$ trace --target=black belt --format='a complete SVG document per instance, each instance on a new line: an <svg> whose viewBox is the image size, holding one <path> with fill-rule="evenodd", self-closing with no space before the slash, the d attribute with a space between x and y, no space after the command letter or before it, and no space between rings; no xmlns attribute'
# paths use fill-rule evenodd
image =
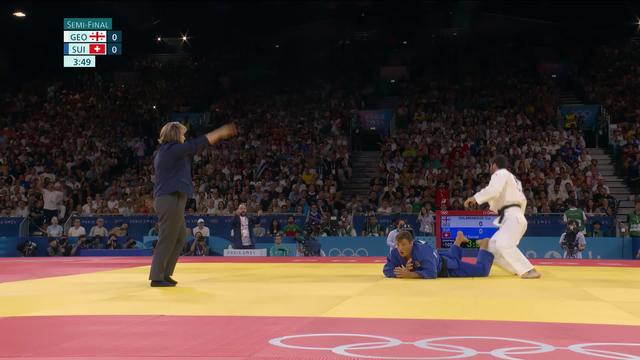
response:
<svg viewBox="0 0 640 360"><path fill-rule="evenodd" d="M504 206L498 211L499 217L499 223L502 224L506 209L514 207L520 207L520 205L518 204L511 204L509 205Z"/></svg>
<svg viewBox="0 0 640 360"><path fill-rule="evenodd" d="M447 266L447 262L446 262L445 258L439 255L439 257L441 260L441 264L437 277L449 277Z"/></svg>

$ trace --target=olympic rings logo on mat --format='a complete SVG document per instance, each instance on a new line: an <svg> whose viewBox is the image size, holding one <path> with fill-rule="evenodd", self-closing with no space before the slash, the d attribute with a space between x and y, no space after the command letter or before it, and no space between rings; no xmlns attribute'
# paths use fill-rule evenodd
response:
<svg viewBox="0 0 640 360"><path fill-rule="evenodd" d="M436 359L453 359L470 358L479 355L489 355L499 359L516 360L522 359L516 355L529 355L553 352L557 350L566 350L577 354L599 358L625 360L640 359L640 356L603 349L596 349L596 347L640 347L640 343L590 343L576 344L565 347L560 347L530 340L511 338L483 336L457 336L430 338L418 340L414 342L406 342L399 339L384 336L364 334L330 333L321 333L319 334L308 334L290 335L272 339L268 342L277 347L300 350L330 351L335 354L347 357L367 359L423 360ZM437 355L432 357L414 356L407 357L358 354L364 350L371 350L395 348L403 345L411 345L421 350L427 350L451 354L450 356ZM323 337L328 338L364 338L362 342L343 344L332 347L294 345L285 343L285 341ZM482 340L499 341L513 344L504 347L497 348L489 351L480 351L467 346L445 344L446 340L466 340L473 341Z"/></svg>
<svg viewBox="0 0 640 360"><path fill-rule="evenodd" d="M363 248L359 248L355 250L351 248L346 248L342 249L336 248L332 248L328 251L327 256L333 257L331 256L348 256L346 257L355 256L369 256L368 251L367 249Z"/></svg>

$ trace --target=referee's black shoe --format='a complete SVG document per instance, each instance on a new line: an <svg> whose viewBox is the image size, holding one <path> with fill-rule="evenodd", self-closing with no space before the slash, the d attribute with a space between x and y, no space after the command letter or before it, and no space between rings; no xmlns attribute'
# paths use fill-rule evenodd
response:
<svg viewBox="0 0 640 360"><path fill-rule="evenodd" d="M176 283L172 283L167 281L156 280L152 280L150 284L151 287L175 287L176 285Z"/></svg>

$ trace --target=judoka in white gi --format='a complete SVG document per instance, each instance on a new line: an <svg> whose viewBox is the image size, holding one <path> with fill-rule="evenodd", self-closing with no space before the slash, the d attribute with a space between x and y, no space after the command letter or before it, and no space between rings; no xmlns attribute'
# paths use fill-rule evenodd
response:
<svg viewBox="0 0 640 360"><path fill-rule="evenodd" d="M488 203L491 211L498 213L499 217L494 222L500 229L491 237L488 250L495 255L494 263L511 273L516 274L522 278L527 279L539 278L540 275L529 261L517 247L527 228L527 221L524 214L527 202L526 198L522 190L522 186L515 176L507 170L508 162L506 157L499 155L492 160L491 169L492 175L489 185L465 201L465 208L471 208L479 204Z"/></svg>

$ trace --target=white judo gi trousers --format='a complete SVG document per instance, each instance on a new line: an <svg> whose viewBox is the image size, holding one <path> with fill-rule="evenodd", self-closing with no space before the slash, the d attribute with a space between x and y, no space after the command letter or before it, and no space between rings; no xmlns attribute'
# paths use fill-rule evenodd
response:
<svg viewBox="0 0 640 360"><path fill-rule="evenodd" d="M527 229L527 220L519 208L514 207L505 210L503 221L499 226L498 231L490 238L488 250L494 255L494 263L510 273L520 276L534 268L534 267L517 246L525 233Z"/></svg>

